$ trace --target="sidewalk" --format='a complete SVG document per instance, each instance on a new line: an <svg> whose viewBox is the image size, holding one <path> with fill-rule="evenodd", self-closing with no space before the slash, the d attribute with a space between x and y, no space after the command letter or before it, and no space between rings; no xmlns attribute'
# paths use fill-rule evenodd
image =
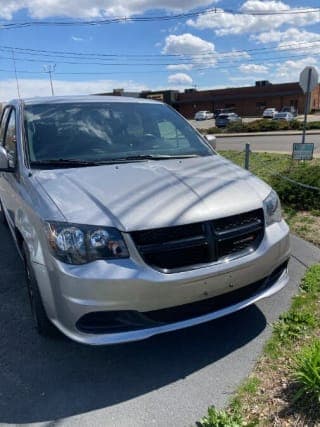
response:
<svg viewBox="0 0 320 427"><path fill-rule="evenodd" d="M236 133L223 133L213 134L218 138L238 137L259 136L276 136L297 135L302 135L302 131L300 129L299 131L293 130L290 130L286 131L280 131L258 132ZM320 129L317 129L313 130L309 130L305 133L308 135L320 135Z"/></svg>

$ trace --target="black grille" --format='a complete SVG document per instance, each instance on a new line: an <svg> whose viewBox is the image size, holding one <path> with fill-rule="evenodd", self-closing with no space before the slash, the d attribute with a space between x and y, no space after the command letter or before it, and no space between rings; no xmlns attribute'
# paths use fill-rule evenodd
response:
<svg viewBox="0 0 320 427"><path fill-rule="evenodd" d="M139 252L146 263L151 266L168 273L181 270L195 267L200 265L214 262L228 256L234 257L242 254L244 255L257 249L263 238L264 234L264 217L262 208L252 211L206 222L157 229L132 232L131 236Z"/></svg>

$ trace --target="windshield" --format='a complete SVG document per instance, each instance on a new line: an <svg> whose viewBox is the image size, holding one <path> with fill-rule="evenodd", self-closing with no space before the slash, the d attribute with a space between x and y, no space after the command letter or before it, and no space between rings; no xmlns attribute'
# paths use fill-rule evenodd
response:
<svg viewBox="0 0 320 427"><path fill-rule="evenodd" d="M160 156L176 157L181 156L206 156L214 154L191 126L169 107L162 104L123 102L111 102L95 103L71 103L30 105L25 107L25 128L31 165L38 162L66 160L80 160L84 162L95 162L130 158L134 161L146 156L150 158Z"/></svg>

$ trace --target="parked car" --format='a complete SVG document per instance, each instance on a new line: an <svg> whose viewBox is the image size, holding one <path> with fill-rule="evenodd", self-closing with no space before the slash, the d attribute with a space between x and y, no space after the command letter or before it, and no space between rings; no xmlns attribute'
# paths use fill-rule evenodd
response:
<svg viewBox="0 0 320 427"><path fill-rule="evenodd" d="M98 96L37 98L11 101L4 108L0 129L0 192L2 220L7 221L18 251L24 262L27 284L35 326L42 335L49 335L57 328L73 340L92 345L111 344L144 339L154 335L180 329L212 320L241 309L280 290L288 281L287 265L290 253L288 226L282 218L279 197L265 182L217 154L200 134L183 118L167 105L150 100Z"/></svg>
<svg viewBox="0 0 320 427"><path fill-rule="evenodd" d="M231 113L233 112L233 109L231 108L224 108L220 109L216 109L214 112L214 118L216 119L220 114Z"/></svg>
<svg viewBox="0 0 320 427"><path fill-rule="evenodd" d="M240 117L235 113L223 113L218 116L215 121L215 126L219 128L222 127L226 127L231 123L237 123L235 122L241 123L242 121L241 117Z"/></svg>
<svg viewBox="0 0 320 427"><path fill-rule="evenodd" d="M195 114L194 119L198 121L202 120L206 120L214 118L213 117L213 113L209 111L199 111Z"/></svg>
<svg viewBox="0 0 320 427"><path fill-rule="evenodd" d="M263 112L262 117L265 118L274 118L275 114L279 113L278 112L275 108L266 108Z"/></svg>
<svg viewBox="0 0 320 427"><path fill-rule="evenodd" d="M281 108L280 112L287 112L291 113L295 118L297 115L297 110L292 106L285 106Z"/></svg>
<svg viewBox="0 0 320 427"><path fill-rule="evenodd" d="M294 118L293 114L289 112L278 112L280 113L276 113L273 119L276 120L283 120L288 122L293 120Z"/></svg>

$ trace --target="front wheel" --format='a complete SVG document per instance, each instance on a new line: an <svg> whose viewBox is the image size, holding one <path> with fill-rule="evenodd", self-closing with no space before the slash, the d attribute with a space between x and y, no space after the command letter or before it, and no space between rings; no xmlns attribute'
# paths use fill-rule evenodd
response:
<svg viewBox="0 0 320 427"><path fill-rule="evenodd" d="M29 250L25 242L23 242L23 254L27 287L30 303L33 320L35 327L40 335L48 337L52 337L57 336L57 330L48 318L43 304L41 295L38 286L31 262L30 257Z"/></svg>

